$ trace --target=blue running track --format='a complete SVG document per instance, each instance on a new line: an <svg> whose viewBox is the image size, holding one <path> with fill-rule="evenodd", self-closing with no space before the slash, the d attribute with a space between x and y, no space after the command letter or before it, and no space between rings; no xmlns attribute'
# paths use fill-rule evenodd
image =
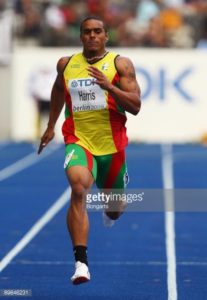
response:
<svg viewBox="0 0 207 300"><path fill-rule="evenodd" d="M37 145L27 143L1 142L0 147L0 258L0 298L4 299L73 300L163 300L207 300L207 212L167 212L163 211L151 212L126 212L111 229L103 226L101 212L89 212L90 224L90 233L88 247L89 264L92 279L89 283L74 287L70 282L70 278L74 270L74 261L71 244L66 227L66 213L69 202L69 194L67 181L63 170L64 154L64 144L51 144L40 156L36 155ZM171 168L167 165L167 178L163 172L164 162L163 158L165 154L163 145L130 144L127 149L128 170L130 177L129 189L160 189L164 188L193 189L207 189L207 147L200 145L174 145L168 147L167 163L172 162ZM8 291L21 291L32 294L27 296L3 295ZM165 186L170 177L172 187Z"/></svg>

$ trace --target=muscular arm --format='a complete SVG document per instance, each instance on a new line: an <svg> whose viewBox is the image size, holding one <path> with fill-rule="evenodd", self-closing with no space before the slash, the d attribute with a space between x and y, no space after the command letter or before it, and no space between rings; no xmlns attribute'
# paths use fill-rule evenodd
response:
<svg viewBox="0 0 207 300"><path fill-rule="evenodd" d="M100 85L104 89L108 91L115 99L120 106L125 110L130 113L135 115L139 112L141 105L141 100L140 98L141 94L139 85L137 81L134 67L132 63L128 58L122 57L118 57L116 61L116 65L118 73L119 73L120 77L119 87L112 85L103 73L96 68L92 67L92 66L88 68L90 75L96 78L96 83Z"/></svg>
<svg viewBox="0 0 207 300"><path fill-rule="evenodd" d="M49 118L48 127L54 128L57 120L61 112L65 101L64 96L64 89L63 72L66 65L69 59L67 58L61 58L58 62L57 67L57 71L58 73L52 89L51 96L50 109Z"/></svg>
<svg viewBox="0 0 207 300"><path fill-rule="evenodd" d="M68 57L64 57L59 60L57 64L57 76L52 88L51 97L50 108L48 126L41 139L40 145L38 150L38 154L40 154L44 147L53 139L54 135L54 131L55 125L64 105L65 100L64 97L64 89L63 72L66 65L69 60L69 58Z"/></svg>

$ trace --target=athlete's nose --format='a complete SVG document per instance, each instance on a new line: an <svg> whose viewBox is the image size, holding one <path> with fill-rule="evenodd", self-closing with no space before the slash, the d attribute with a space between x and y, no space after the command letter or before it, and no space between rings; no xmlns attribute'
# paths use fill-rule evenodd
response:
<svg viewBox="0 0 207 300"><path fill-rule="evenodd" d="M95 37L95 33L94 30L91 30L90 33L90 37Z"/></svg>

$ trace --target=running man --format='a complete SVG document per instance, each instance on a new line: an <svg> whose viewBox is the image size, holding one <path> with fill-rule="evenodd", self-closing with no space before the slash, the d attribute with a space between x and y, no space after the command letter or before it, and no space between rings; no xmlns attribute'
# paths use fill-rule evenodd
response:
<svg viewBox="0 0 207 300"><path fill-rule="evenodd" d="M75 272L71 279L74 285L90 280L87 256L87 245L89 226L87 210L83 209L85 201L85 196L95 181L98 188L103 189L123 189L126 183L127 171L125 157L125 151L128 141L126 133L126 111L136 116L141 108L140 89L136 78L134 66L129 58L122 57L112 52L107 51L105 47L108 37L107 29L103 21L96 17L87 17L80 25L80 36L83 46L83 51L68 57L61 57L57 64L57 77L52 88L49 121L48 126L41 139L38 154L40 154L44 147L53 139L55 125L65 103L65 119L62 129L65 143L66 155L64 167L72 191L70 205L67 215L67 226L73 245L75 260ZM116 211L108 211L104 213L105 224L111 225L123 213L123 207Z"/></svg>

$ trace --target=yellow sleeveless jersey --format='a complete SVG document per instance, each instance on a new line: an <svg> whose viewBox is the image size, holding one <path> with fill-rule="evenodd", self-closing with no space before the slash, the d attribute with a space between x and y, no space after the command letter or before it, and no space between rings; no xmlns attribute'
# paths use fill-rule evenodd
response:
<svg viewBox="0 0 207 300"><path fill-rule="evenodd" d="M93 64L88 63L82 53L77 54L72 56L65 68L64 73L64 79L66 106L65 113L65 121L62 128L64 139L66 144L75 143L80 145L87 149L94 155L102 155L114 153L123 150L126 146L128 142L125 125L126 121L126 116L124 110L120 107L118 105L115 100L107 91L102 89L98 84L94 83L95 79L88 75L87 67L91 65L103 72L110 82L115 85L119 85L119 76L115 64L115 59L118 55L109 51L102 59Z"/></svg>

